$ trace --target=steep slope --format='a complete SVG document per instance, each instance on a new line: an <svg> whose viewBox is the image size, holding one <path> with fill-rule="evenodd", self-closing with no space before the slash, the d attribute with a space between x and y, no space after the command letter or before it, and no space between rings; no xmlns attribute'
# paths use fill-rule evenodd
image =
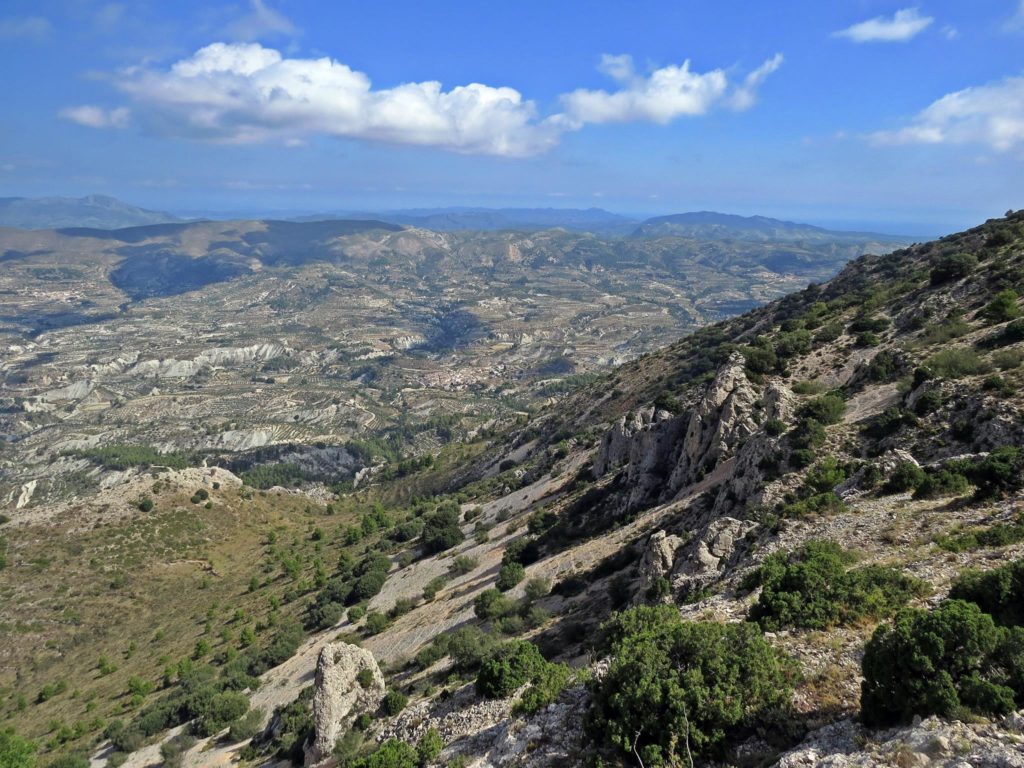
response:
<svg viewBox="0 0 1024 768"><path fill-rule="evenodd" d="M898 718L860 707L861 663L898 611L904 628L934 615L933 633L949 613L1003 652L1019 637L1012 606L998 610L963 571L973 566L991 570L1022 556L1024 323L1019 294L1024 287L1024 211L966 232L883 256L863 256L831 280L704 330L625 365L511 429L441 453L433 465L322 505L289 511L279 535L258 516L272 514L275 496L301 506L303 497L275 491L251 504L234 484L202 485L222 525L241 514L264 539L252 564L236 556L229 586L211 578L216 600L193 592L195 625L173 651L196 641L194 660L169 670L166 690L142 692L132 707L101 699L101 713L127 721L106 735L134 766L152 763L166 728L195 717L203 741L171 744L191 766L303 758L302 746L340 732L329 707L308 703L359 698L348 673L336 691L315 672L329 642L355 642L374 653L391 693L336 742L333 759L351 766L372 752L379 765L424 763L505 766L680 764L891 765L1016 764L1024 692L1005 661L918 675L909 682L950 681L939 696L911 699ZM7 624L39 627L63 608L40 601L39 541L64 541L40 525L9 527ZM51 688L38 705L7 708L17 725L35 738L45 734L47 716L85 720L88 696L70 697ZM268 726L254 738L204 708L246 686ZM170 511L200 478L162 472L156 507ZM22 692L56 684L62 666L55 655L11 683ZM290 618L303 620L309 635L282 664L274 631ZM154 650L121 661L145 683L160 676ZM85 724L54 744L53 750L107 743ZM239 648L238 631L251 614L261 616L259 639ZM99 515L88 501L55 516L64 525ZM944 600L952 587L999 618L977 619L979 607ZM74 684L109 695L113 684L81 677ZM34 647L71 647L66 639L32 635ZM127 521L133 513L107 499L103 503ZM914 726L912 715L941 715ZM121 494L133 500L145 485Z"/></svg>

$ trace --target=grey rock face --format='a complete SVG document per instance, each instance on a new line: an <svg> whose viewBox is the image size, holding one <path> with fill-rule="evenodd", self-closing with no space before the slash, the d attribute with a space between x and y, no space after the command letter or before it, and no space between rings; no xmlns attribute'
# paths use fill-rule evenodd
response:
<svg viewBox="0 0 1024 768"><path fill-rule="evenodd" d="M354 645L343 643L332 643L324 646L318 659L312 705L314 724L314 734L304 749L306 766L318 766L328 759L337 739L350 727L358 715L376 709L385 695L385 680L371 652ZM370 670L370 683L364 686L357 678L363 670Z"/></svg>

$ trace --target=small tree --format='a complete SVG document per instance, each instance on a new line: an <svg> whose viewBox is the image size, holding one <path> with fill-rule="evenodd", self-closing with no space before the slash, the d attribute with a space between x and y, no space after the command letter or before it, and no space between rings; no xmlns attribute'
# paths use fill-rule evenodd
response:
<svg viewBox="0 0 1024 768"><path fill-rule="evenodd" d="M605 676L595 684L589 720L592 731L627 755L639 756L645 765L693 765L693 759L719 756L727 744L736 742L787 708L792 692L793 664L765 640L759 629L750 624L729 624L684 621L675 605L640 606L617 614L604 627L600 651L610 653L613 659Z"/></svg>
<svg viewBox="0 0 1024 768"><path fill-rule="evenodd" d="M917 609L907 609L898 614L892 623L878 627L867 646L862 664L864 679L861 695L861 716L869 726L909 722L915 715L952 717L967 712L999 714L1012 710L1014 705L1013 691L993 680L992 660L1001 640L1001 634L991 617L981 612L977 605L958 600L946 600L931 612Z"/></svg>
<svg viewBox="0 0 1024 768"><path fill-rule="evenodd" d="M496 587L503 592L509 591L521 582L525 577L525 570L523 566L518 563L511 562L501 566L496 583Z"/></svg>

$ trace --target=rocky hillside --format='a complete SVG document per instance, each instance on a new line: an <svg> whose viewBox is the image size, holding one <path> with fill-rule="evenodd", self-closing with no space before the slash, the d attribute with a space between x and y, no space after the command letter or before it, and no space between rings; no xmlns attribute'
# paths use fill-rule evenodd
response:
<svg viewBox="0 0 1024 768"><path fill-rule="evenodd" d="M623 365L507 431L477 436L399 480L384 479L337 499L246 489L227 470L152 468L113 498L56 509L46 521L17 519L4 526L3 621L21 634L6 644L9 721L53 755L89 752L95 765L301 764L330 766L813 765L1024 765L1024 563L1024 452L1024 318L1024 211L963 233L850 264L839 275ZM211 572L161 576L165 588L189 584L188 607L171 622L125 620L121 635L100 648L66 616L79 591L123 597L152 577L155 564L124 543L117 568L103 549L112 530L157 545L173 531L176 564L205 550ZM43 582L73 566L82 579L63 600L50 602ZM244 551L225 551L227 532L237 520L251 538ZM44 541L67 552L40 566ZM170 523L187 512L193 523L179 533Z"/></svg>

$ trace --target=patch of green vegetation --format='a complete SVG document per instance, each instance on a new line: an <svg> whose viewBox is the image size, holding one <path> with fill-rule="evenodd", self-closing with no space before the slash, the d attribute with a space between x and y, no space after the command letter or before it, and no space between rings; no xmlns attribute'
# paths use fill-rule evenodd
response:
<svg viewBox="0 0 1024 768"><path fill-rule="evenodd" d="M928 358L925 365L938 377L948 379L955 379L987 372L989 367L973 347L954 347L941 350Z"/></svg>
<svg viewBox="0 0 1024 768"><path fill-rule="evenodd" d="M281 462L256 466L241 473L240 477L245 485L264 490L277 486L284 487L297 487L308 481L316 479L294 463Z"/></svg>
<svg viewBox="0 0 1024 768"><path fill-rule="evenodd" d="M915 596L923 594L926 584L886 566L849 567L855 562L855 556L832 541L811 541L792 553L773 553L744 583L748 589L761 585L762 591L757 602L751 608L747 618L756 622L765 630L775 631L787 627L822 630L867 620L875 620L891 615Z"/></svg>
<svg viewBox="0 0 1024 768"><path fill-rule="evenodd" d="M959 530L946 535L942 535L935 538L935 543L941 548L950 552L965 552L984 548L1001 547L1006 546L1024 541L1024 518L1018 518L1017 522L1007 523L997 523L986 528L965 531Z"/></svg>
<svg viewBox="0 0 1024 768"><path fill-rule="evenodd" d="M122 471L138 467L158 466L181 470L198 464L198 458L195 454L177 451L162 453L149 446L122 444L113 444L105 446L71 451L67 455L87 459L109 470Z"/></svg>
<svg viewBox="0 0 1024 768"><path fill-rule="evenodd" d="M906 609L898 614L892 623L879 626L867 645L862 665L864 679L861 696L861 715L866 724L875 726L909 722L914 716L938 715L951 718L967 718L974 714L999 715L1013 710L1024 691L1020 673L1004 662L1019 663L1022 645L1020 635L1002 630L975 604L955 599L944 601L932 611Z"/></svg>
<svg viewBox="0 0 1024 768"><path fill-rule="evenodd" d="M978 605L985 613L989 614L1000 624L1006 626L1024 626L1024 558L988 571L966 570L954 583L950 592L950 598L967 601Z"/></svg>
<svg viewBox="0 0 1024 768"><path fill-rule="evenodd" d="M708 760L722 757L728 746L776 720L788 708L795 671L791 661L768 643L754 625L684 621L675 606L663 605L639 607L614 615L604 627L599 651L613 658L606 674L593 684L592 704L588 719L592 736L625 756L637 754L647 766L686 765L691 753L694 760Z"/></svg>

